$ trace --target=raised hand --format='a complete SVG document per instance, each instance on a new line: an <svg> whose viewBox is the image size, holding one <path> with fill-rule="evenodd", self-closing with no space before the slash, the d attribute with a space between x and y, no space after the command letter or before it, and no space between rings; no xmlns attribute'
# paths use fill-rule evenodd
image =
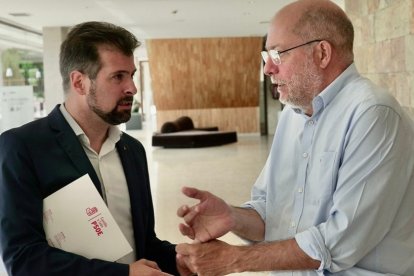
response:
<svg viewBox="0 0 414 276"><path fill-rule="evenodd" d="M200 242L205 242L219 237L227 233L234 227L235 223L232 213L231 207L224 201L220 198L206 191L199 190L195 188L185 187L181 191L188 197L200 200L200 202L190 207L186 205L181 206L177 211L177 215L183 218L185 223L179 224L179 229L182 234Z"/></svg>

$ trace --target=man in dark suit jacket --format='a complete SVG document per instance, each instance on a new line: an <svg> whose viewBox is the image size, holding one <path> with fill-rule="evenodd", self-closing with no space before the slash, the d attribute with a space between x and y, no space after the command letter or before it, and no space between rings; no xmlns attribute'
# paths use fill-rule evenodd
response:
<svg viewBox="0 0 414 276"><path fill-rule="evenodd" d="M46 117L3 133L0 138L0 253L9 274L14 275L147 275L190 274L188 270L176 263L175 246L166 241L159 240L154 231L154 218L146 156L143 146L135 139L117 129L116 125L129 120L133 97L137 90L132 79L135 71L133 52L139 43L134 36L124 29L110 24L99 22L87 22L76 26L71 30L61 48L60 64L66 98L64 105L59 105ZM96 259L90 259L49 246L45 237L43 226L43 199L85 174L90 176L97 189L107 202L114 199L108 191L117 185L124 185L125 196L122 201L107 205L116 220L127 221L126 226L120 226L124 233L130 233L131 245L134 249L131 262L112 262ZM110 165L111 171L119 168L114 177L105 172L91 160L95 157L101 158L102 151L107 151L110 157L105 163ZM116 205L118 209L111 210L112 205Z"/></svg>

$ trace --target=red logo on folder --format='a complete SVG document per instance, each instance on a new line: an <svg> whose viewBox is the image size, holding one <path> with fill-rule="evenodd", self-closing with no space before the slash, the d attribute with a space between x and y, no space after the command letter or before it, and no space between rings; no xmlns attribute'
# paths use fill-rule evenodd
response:
<svg viewBox="0 0 414 276"><path fill-rule="evenodd" d="M86 214L89 216L91 216L97 213L98 211L97 207L93 207L91 208L87 208L86 210Z"/></svg>

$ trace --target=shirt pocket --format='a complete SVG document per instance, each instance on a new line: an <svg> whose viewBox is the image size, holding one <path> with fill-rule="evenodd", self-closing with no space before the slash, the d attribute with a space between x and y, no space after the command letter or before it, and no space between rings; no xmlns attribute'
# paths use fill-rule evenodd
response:
<svg viewBox="0 0 414 276"><path fill-rule="evenodd" d="M337 174L336 169L336 165L337 152L333 151L318 153L313 160L313 164L310 168L309 175L307 181L307 191L310 196L310 202L314 205L324 205L331 202L333 196L335 184L335 179Z"/></svg>

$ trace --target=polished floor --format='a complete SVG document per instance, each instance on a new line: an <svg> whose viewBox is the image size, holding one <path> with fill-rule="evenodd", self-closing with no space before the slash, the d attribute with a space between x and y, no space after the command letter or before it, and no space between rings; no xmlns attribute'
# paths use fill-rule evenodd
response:
<svg viewBox="0 0 414 276"><path fill-rule="evenodd" d="M150 176L156 221L156 230L158 237L174 243L191 242L188 238L182 236L177 228L181 220L176 215L177 208L183 204L194 204L195 201L187 198L181 194L181 187L186 186L191 186L210 191L226 200L229 204L238 205L249 199L251 187L259 174L266 160L273 136L262 136L251 134L238 134L238 142L216 147L181 149L168 149L156 147L152 147L151 142L153 127L147 127L144 123L144 130L126 131L131 135L141 141L146 149L149 166ZM230 233L220 239L232 244L239 244L243 243L238 237ZM231 275L267 275L267 273L237 273ZM2 270L0 264L0 276L6 275Z"/></svg>
<svg viewBox="0 0 414 276"><path fill-rule="evenodd" d="M183 204L193 204L197 201L185 197L181 192L182 186L190 186L209 191L223 198L230 204L237 206L249 199L251 187L259 174L267 158L273 136L263 136L252 134L238 134L238 142L216 147L177 149L168 149L157 147L152 147L151 142L152 131L147 130L126 131L142 142L146 149L149 166L156 221L156 231L159 238L168 240L174 243L191 242L188 238L182 236L178 229L178 225L182 220L176 216L176 209ZM220 239L232 244L243 244L242 240L230 233ZM267 273L237 273L231 275L267 275Z"/></svg>

